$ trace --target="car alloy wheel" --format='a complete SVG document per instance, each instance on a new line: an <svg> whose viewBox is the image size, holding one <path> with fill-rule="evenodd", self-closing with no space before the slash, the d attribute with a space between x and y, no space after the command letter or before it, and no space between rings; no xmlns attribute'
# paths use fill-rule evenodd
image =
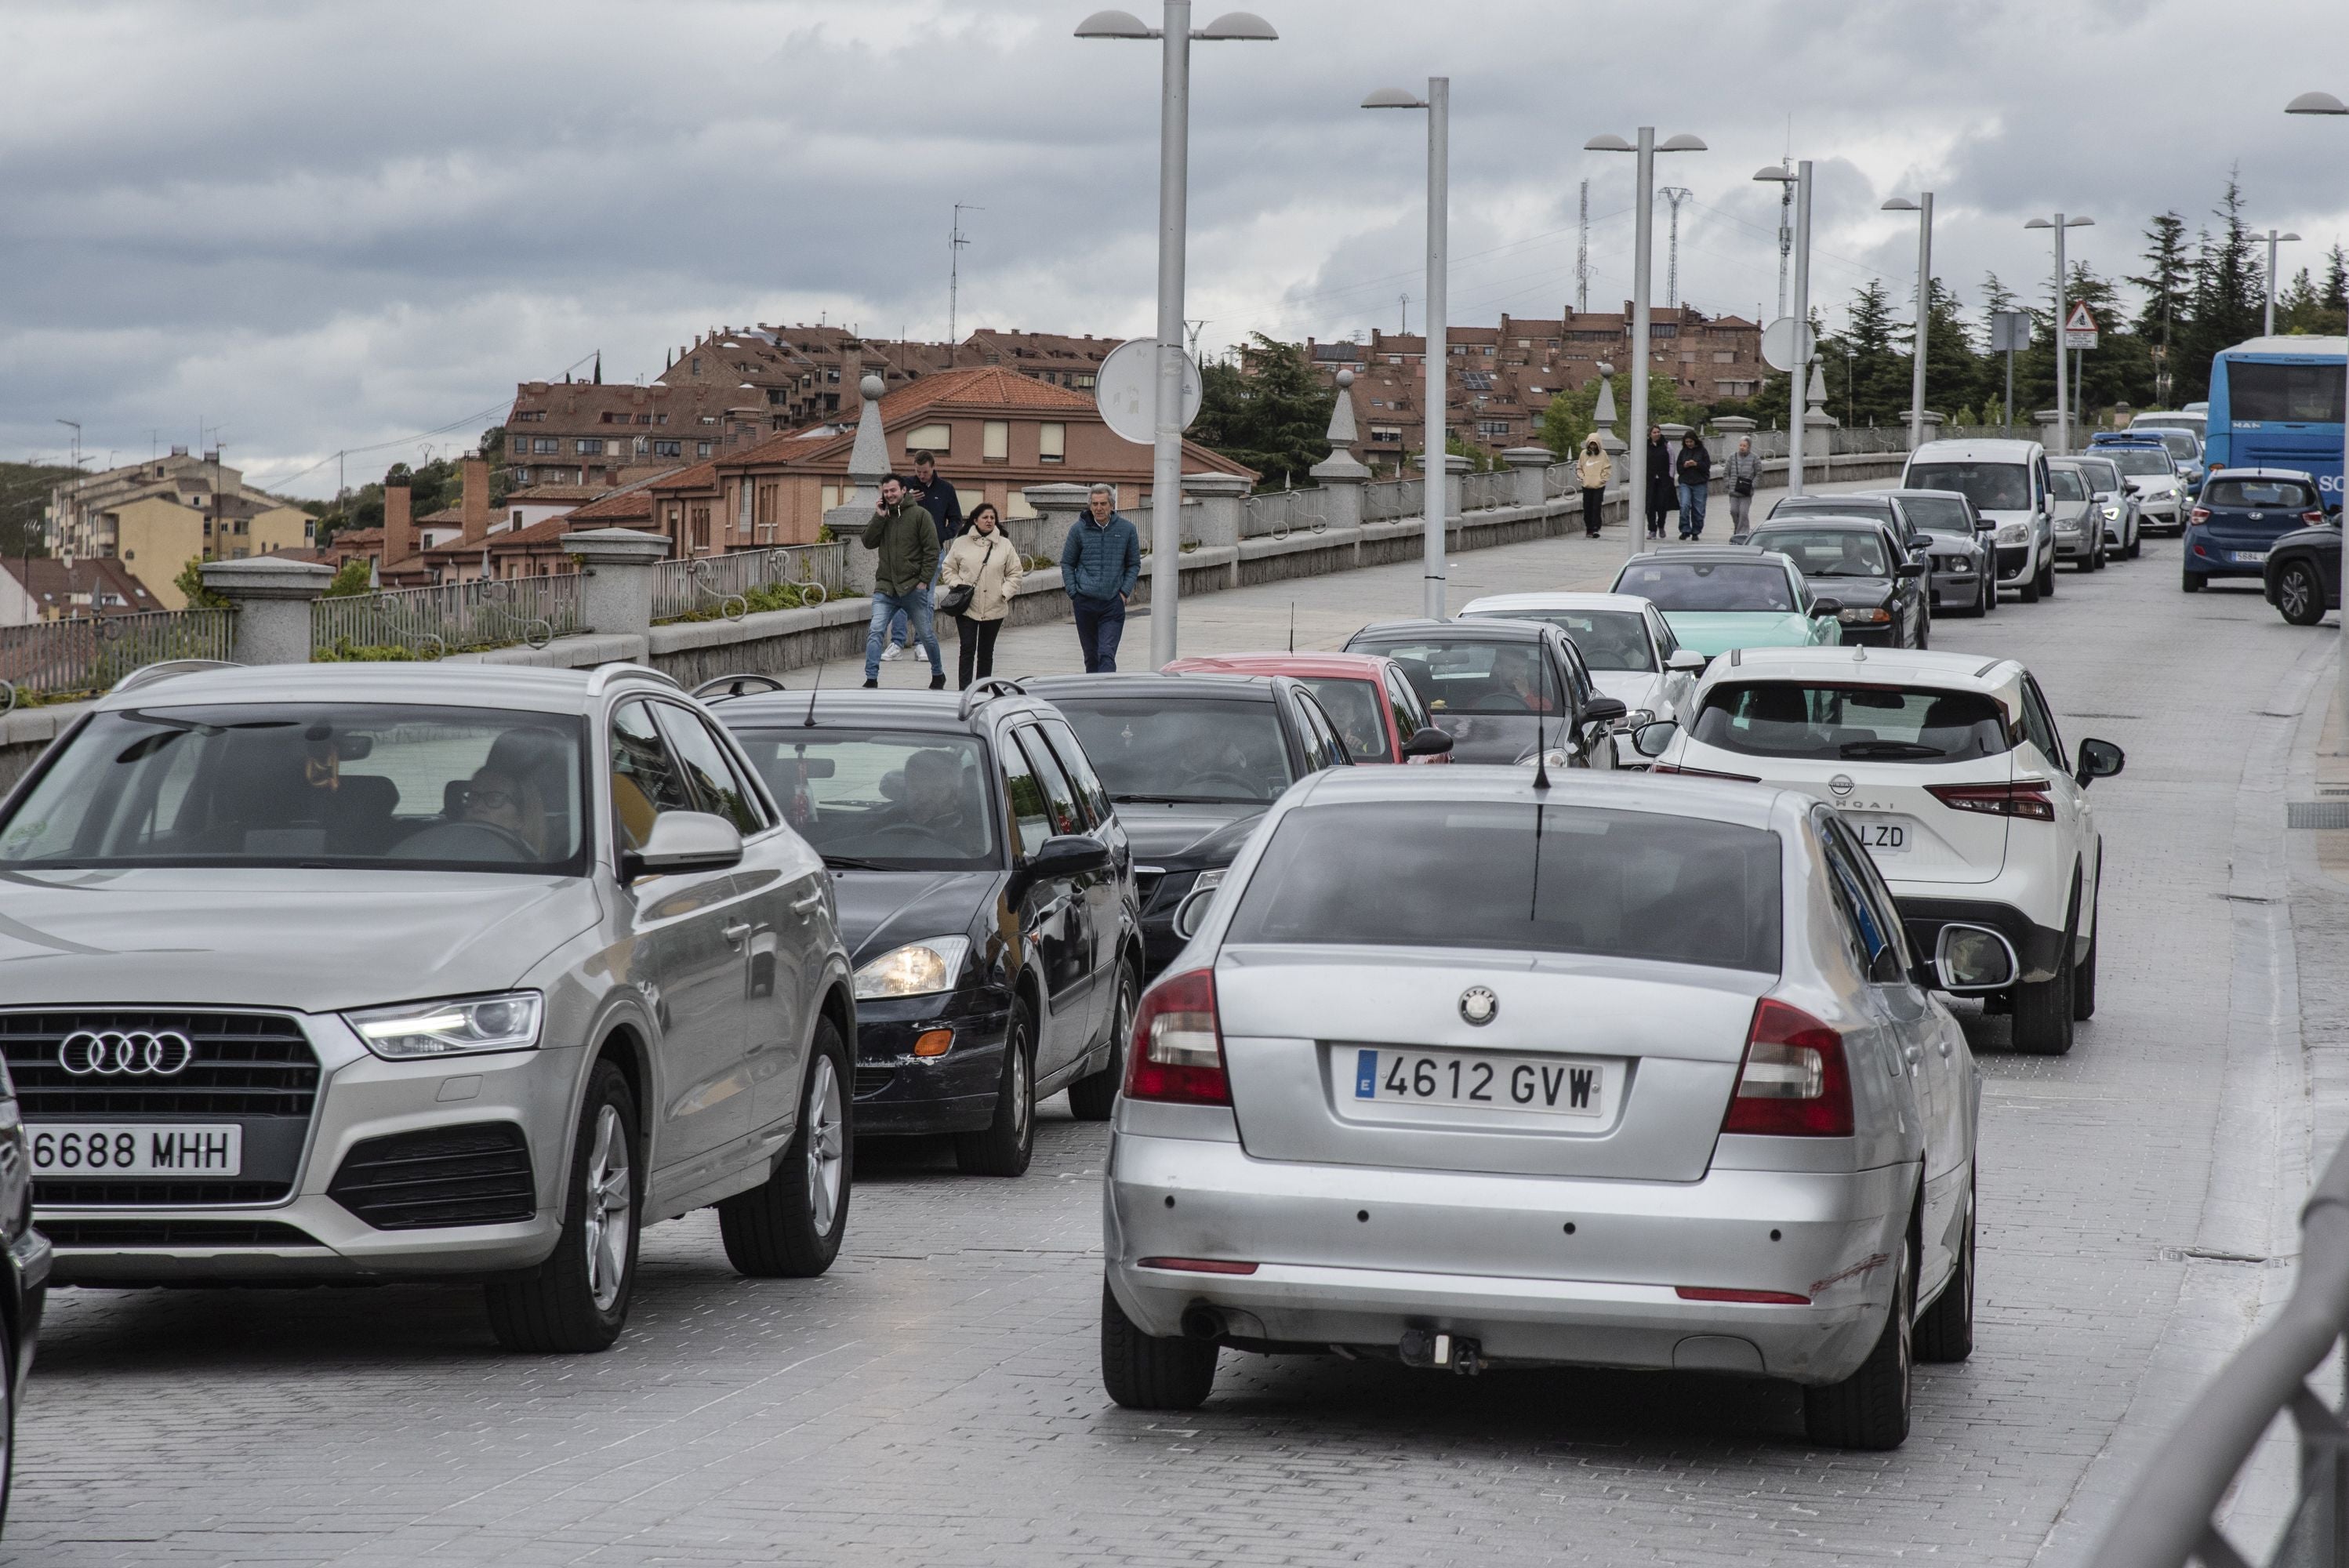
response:
<svg viewBox="0 0 2349 1568"><path fill-rule="evenodd" d="M2277 603L2282 617L2293 625L2313 625L2321 622L2324 610L2323 596L2313 569L2303 562L2295 562L2287 565L2280 575L2277 586Z"/></svg>
<svg viewBox="0 0 2349 1568"><path fill-rule="evenodd" d="M751 1278L805 1278L823 1274L835 1259L843 1235L854 1176L852 1109L842 1093L849 1057L836 1025L827 1016L819 1019L802 1092L798 1125L768 1181L718 1203L721 1237L729 1263L740 1273Z"/></svg>
<svg viewBox="0 0 2349 1568"><path fill-rule="evenodd" d="M811 1226L817 1235L828 1235L834 1226L845 1181L847 1142L841 1083L831 1056L819 1056L813 1065L808 1101L809 1124L806 1142L807 1185Z"/></svg>
<svg viewBox="0 0 2349 1568"><path fill-rule="evenodd" d="M627 1134L616 1107L607 1104L600 1108L587 1175L585 1222L582 1233L591 1295L598 1312L610 1312L626 1284L631 1241L629 1215L634 1197Z"/></svg>

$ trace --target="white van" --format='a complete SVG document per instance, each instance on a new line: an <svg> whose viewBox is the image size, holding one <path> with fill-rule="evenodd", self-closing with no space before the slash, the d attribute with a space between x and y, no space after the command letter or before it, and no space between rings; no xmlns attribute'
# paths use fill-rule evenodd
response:
<svg viewBox="0 0 2349 1568"><path fill-rule="evenodd" d="M2183 429L2190 432L2199 443L2207 440L2207 404L2202 410L2162 411L2149 411L2136 413L2131 419L2129 428L2135 430Z"/></svg>
<svg viewBox="0 0 2349 1568"><path fill-rule="evenodd" d="M1930 441L1909 454L1899 488L1960 491L1970 498L1980 513L1998 524L1994 536L1997 577L2000 586L2015 589L2026 603L2054 593L2053 511L2045 449L2039 442L2008 439Z"/></svg>

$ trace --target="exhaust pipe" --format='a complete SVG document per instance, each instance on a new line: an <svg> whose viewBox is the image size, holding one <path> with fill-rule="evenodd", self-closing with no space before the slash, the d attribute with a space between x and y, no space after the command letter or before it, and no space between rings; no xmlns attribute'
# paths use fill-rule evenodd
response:
<svg viewBox="0 0 2349 1568"><path fill-rule="evenodd" d="M1181 1320L1181 1329L1185 1337L1195 1341L1215 1342L1220 1340L1226 1331L1226 1321L1220 1310L1200 1303L1185 1309Z"/></svg>

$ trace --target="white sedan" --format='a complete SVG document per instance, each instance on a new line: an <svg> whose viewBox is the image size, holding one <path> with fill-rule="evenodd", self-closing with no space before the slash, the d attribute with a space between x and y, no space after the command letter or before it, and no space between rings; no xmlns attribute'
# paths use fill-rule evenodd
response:
<svg viewBox="0 0 2349 1568"><path fill-rule="evenodd" d="M1644 767L1646 762L1629 747L1628 731L1654 718L1672 717L1693 690L1696 676L1706 665L1704 655L1680 647L1666 619L1648 599L1630 594L1588 592L1543 592L1482 596L1459 612L1462 619L1495 618L1547 622L1561 628L1580 652L1599 694L1622 700L1630 715L1616 738L1619 767Z"/></svg>

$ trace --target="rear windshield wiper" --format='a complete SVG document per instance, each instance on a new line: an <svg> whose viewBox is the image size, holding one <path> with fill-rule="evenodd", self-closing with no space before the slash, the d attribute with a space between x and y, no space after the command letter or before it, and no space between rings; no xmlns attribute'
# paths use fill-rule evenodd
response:
<svg viewBox="0 0 2349 1568"><path fill-rule="evenodd" d="M1839 756L1847 758L1940 758L1948 754L1944 748L1919 743L1885 740L1844 742L1839 748Z"/></svg>

